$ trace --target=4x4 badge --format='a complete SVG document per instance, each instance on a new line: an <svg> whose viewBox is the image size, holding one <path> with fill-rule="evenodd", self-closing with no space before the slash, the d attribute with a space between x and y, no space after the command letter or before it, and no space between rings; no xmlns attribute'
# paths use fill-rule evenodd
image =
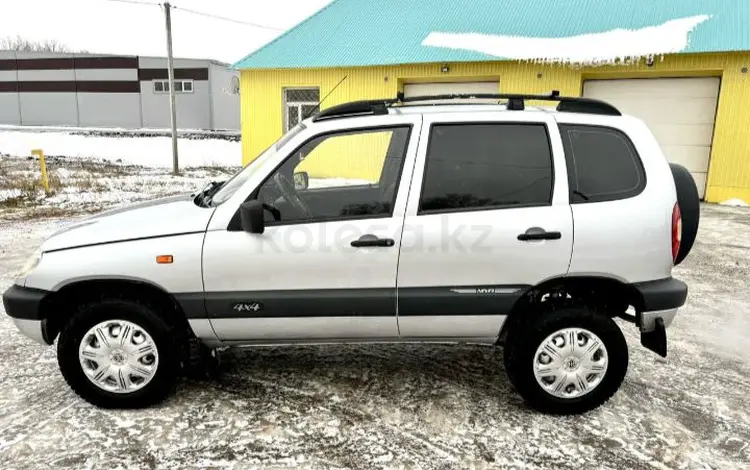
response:
<svg viewBox="0 0 750 470"><path fill-rule="evenodd" d="M231 308L239 313L247 311L248 312L253 311L251 312L256 312L264 308L259 302L252 302L248 303L237 303Z"/></svg>

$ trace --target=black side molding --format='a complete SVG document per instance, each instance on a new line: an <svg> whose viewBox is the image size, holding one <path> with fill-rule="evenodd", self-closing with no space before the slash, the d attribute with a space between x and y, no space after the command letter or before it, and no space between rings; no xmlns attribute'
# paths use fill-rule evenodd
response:
<svg viewBox="0 0 750 470"><path fill-rule="evenodd" d="M643 299L642 311L653 311L666 310L678 308L684 305L687 295L688 289L687 285L683 282L670 277L665 279L631 284L639 292Z"/></svg>
<svg viewBox="0 0 750 470"><path fill-rule="evenodd" d="M176 294L175 298L189 318L289 318L322 317L396 317L396 287L389 288L340 289L283 290L267 291L206 292L204 298L202 294ZM200 303L205 297L205 304Z"/></svg>

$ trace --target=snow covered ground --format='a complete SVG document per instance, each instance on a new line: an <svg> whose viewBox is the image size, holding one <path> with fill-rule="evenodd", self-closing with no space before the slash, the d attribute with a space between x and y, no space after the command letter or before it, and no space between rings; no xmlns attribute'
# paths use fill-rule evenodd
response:
<svg viewBox="0 0 750 470"><path fill-rule="evenodd" d="M226 179L241 167L240 143L220 136L187 133L178 140L180 168L179 176L172 175L171 141L168 136L138 135L123 131L111 130L73 129L64 131L45 129L24 130L0 128L0 218L33 218L43 216L70 216L80 213L94 212L108 207L193 191L200 188L209 181ZM37 159L31 156L31 149L43 149L46 156L51 193L46 195L40 185L41 173Z"/></svg>
<svg viewBox="0 0 750 470"><path fill-rule="evenodd" d="M72 129L67 131L30 128L22 130L11 128L0 129L0 155L21 156L31 156L31 149L42 149L46 155L91 159L151 167L172 168L171 138L165 135L146 137L113 136L107 135L90 134L91 130ZM181 168L212 166L241 166L241 147L239 142L218 138L210 138L178 139L178 154ZM116 134L117 130L109 130L109 134Z"/></svg>
<svg viewBox="0 0 750 470"><path fill-rule="evenodd" d="M99 162L89 159L67 158L48 158L48 173L50 180L51 193L46 195L41 186L39 165L36 160L5 156L0 163L0 216L11 219L34 218L41 216L73 216L77 214L95 212L108 207L128 204L160 197L195 191L211 180L225 180L240 167L201 167L184 169L179 176L172 175L170 169L144 167L108 162Z"/></svg>
<svg viewBox="0 0 750 470"><path fill-rule="evenodd" d="M631 351L629 372L619 393L604 407L580 417L552 417L536 414L525 407L508 382L502 364L502 349L467 345L382 345L270 348L223 351L221 378L207 382L182 381L175 395L159 407L138 411L106 411L87 405L70 390L58 372L54 348L41 346L22 336L0 309L0 469L82 468L143 469L225 468L392 469L661 469L750 469L750 355L746 344L750 329L750 233L750 211L743 208L704 206L698 242L684 264L674 273L690 285L688 302L669 330L669 356L665 361L640 346L634 327L623 324ZM0 292L11 286L13 274L43 238L61 224L60 220L0 221Z"/></svg>

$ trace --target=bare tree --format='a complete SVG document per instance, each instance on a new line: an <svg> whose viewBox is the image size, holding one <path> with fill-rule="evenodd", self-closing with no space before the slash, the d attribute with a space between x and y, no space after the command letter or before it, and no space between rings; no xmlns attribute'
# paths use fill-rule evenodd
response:
<svg viewBox="0 0 750 470"><path fill-rule="evenodd" d="M10 37L0 38L0 50L7 50L23 52L44 52L63 53L72 52L70 48L56 40L52 39L48 39L41 41L35 41L24 38L19 35L14 38Z"/></svg>

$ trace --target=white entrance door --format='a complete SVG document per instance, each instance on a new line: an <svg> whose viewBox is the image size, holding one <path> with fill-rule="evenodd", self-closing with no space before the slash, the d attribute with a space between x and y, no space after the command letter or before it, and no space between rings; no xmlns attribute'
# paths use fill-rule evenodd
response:
<svg viewBox="0 0 750 470"><path fill-rule="evenodd" d="M656 137L669 161L681 164L689 170L695 179L701 199L704 195L719 91L720 79L716 77L696 78L623 79L613 80L589 80L584 83L583 96L603 100L615 105L622 113L632 115L644 120Z"/></svg>

